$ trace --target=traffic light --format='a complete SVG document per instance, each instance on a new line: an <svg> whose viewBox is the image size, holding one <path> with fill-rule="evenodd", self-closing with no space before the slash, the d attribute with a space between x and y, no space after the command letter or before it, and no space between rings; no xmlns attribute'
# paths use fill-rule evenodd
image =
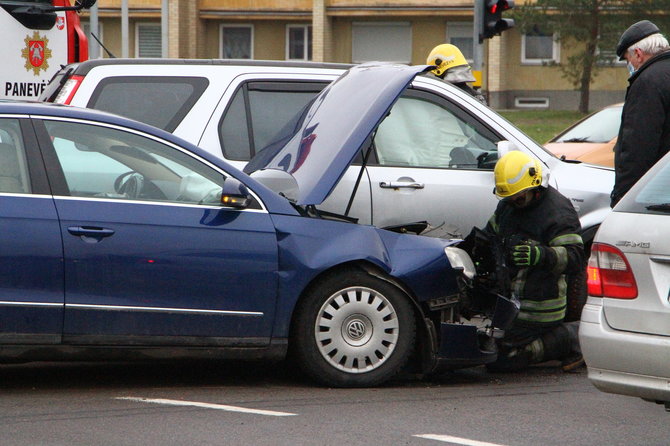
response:
<svg viewBox="0 0 670 446"><path fill-rule="evenodd" d="M481 0L484 4L482 22L482 30L480 34L480 44L483 39L488 39L500 34L504 31L514 27L514 20L512 19L502 18L502 12L514 8L514 0Z"/></svg>

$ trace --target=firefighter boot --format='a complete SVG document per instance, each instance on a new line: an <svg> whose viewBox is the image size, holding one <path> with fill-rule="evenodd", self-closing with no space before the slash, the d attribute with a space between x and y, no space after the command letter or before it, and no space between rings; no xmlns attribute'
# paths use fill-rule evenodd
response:
<svg viewBox="0 0 670 446"><path fill-rule="evenodd" d="M538 358L538 362L543 362L553 360L562 360L562 369L565 371L570 371L578 367L580 362L583 363L580 352L573 350L573 345L574 337L572 332L564 323L541 335L541 339L543 347L542 357Z"/></svg>

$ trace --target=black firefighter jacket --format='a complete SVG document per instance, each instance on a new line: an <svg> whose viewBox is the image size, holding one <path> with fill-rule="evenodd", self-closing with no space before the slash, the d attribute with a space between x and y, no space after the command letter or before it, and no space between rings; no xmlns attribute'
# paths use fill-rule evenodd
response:
<svg viewBox="0 0 670 446"><path fill-rule="evenodd" d="M577 213L569 200L552 187L539 190L539 197L526 208L518 209L503 200L499 203L494 214L488 222L486 231L495 234L497 242L502 244L503 253L510 253L514 245L522 241L539 244L549 248L547 259L538 266L523 268L508 267L511 277L511 290L520 300L521 306L517 322L527 326L552 325L562 322L566 314L567 296L566 274L575 272L585 266L583 243L581 236L581 227Z"/></svg>

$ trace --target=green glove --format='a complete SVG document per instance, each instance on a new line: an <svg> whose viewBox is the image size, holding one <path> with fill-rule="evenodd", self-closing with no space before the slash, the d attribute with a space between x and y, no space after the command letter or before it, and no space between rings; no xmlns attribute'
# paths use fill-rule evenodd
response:
<svg viewBox="0 0 670 446"><path fill-rule="evenodd" d="M513 264L518 267L533 267L541 264L546 256L544 250L547 249L539 245L523 244L513 246L511 254L511 259Z"/></svg>

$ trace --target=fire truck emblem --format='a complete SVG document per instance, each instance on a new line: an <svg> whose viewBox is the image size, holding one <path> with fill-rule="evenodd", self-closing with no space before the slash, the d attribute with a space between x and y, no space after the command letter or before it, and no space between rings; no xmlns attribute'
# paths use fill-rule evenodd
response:
<svg viewBox="0 0 670 446"><path fill-rule="evenodd" d="M46 71L49 67L48 60L52 55L52 51L48 47L49 40L44 36L40 36L36 30L32 36L28 35L24 40L26 46L22 50L22 56L26 61L24 66L27 71L33 70L34 75L38 76L41 70Z"/></svg>

